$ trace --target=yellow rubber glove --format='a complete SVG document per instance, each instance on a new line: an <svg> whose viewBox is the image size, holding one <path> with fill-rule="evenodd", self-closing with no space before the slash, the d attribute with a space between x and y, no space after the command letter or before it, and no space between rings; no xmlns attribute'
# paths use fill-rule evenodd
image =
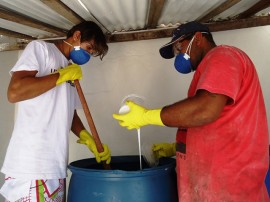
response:
<svg viewBox="0 0 270 202"><path fill-rule="evenodd" d="M143 126L151 124L154 125L164 126L160 117L161 109L150 110L146 109L143 107L138 105L131 101L127 101L126 104L129 108L131 110L127 113L123 114L113 114L113 117L117 120L118 120L120 125L130 130L133 129L138 129Z"/></svg>
<svg viewBox="0 0 270 202"><path fill-rule="evenodd" d="M111 160L111 154L109 149L107 145L106 144L102 144L104 151L100 153L98 153L96 145L93 138L87 130L82 130L80 133L80 138L77 142L77 143L84 144L88 147L90 151L94 154L97 162L100 163L102 161L106 161L106 164L110 164Z"/></svg>
<svg viewBox="0 0 270 202"><path fill-rule="evenodd" d="M82 74L81 67L79 65L75 64L70 64L72 65L67 66L64 68L59 69L56 73L59 73L59 77L57 81L56 80L56 85L58 85L64 82L69 81L73 81L78 79L78 80L82 79Z"/></svg>
<svg viewBox="0 0 270 202"><path fill-rule="evenodd" d="M152 150L154 153L156 158L158 158L158 159L162 157L171 157L176 155L176 143L161 143L157 144L153 144L152 149Z"/></svg>

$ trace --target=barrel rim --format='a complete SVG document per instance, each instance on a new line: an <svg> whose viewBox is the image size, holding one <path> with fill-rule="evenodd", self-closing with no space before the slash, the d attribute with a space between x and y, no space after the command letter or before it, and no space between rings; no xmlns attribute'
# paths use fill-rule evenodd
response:
<svg viewBox="0 0 270 202"><path fill-rule="evenodd" d="M161 175L162 173L165 175L173 169L175 169L176 163L175 159L173 158L166 157L161 159L164 161L168 161L169 162L165 165L155 166L157 167L146 168L142 170L128 171L115 169L113 170L91 169L77 167L71 164L75 164L79 162L84 161L90 160L92 161L96 159L94 158L87 158L79 160L72 162L68 165L68 169L73 173L71 174L78 174L86 176L91 176L98 177L100 176L105 177L109 177L111 178L116 177L118 178L119 176L128 178L131 177L142 177L152 175ZM139 157L136 155L131 155L127 156L112 156L112 160L114 160L118 158L134 158Z"/></svg>

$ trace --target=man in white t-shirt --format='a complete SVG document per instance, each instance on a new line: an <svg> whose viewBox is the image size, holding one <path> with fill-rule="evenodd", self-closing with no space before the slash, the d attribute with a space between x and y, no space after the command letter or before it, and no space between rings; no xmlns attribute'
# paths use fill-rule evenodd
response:
<svg viewBox="0 0 270 202"><path fill-rule="evenodd" d="M30 42L15 65L10 71L11 79L8 89L8 100L12 103L18 103L18 112L13 132L7 151L4 163L1 170L6 176L6 180L0 191L7 201L44 201L48 199L51 201L65 201L65 179L67 175L68 152L69 134L70 130L79 138L78 143L85 144L95 155L97 162L105 161L109 165L111 158L110 151L107 145L103 144L104 152L98 153L93 137L89 133L84 127L76 111L77 108L81 106L77 92L72 81L82 78L82 72L79 65L87 63L91 56L100 56L100 60L104 57L108 50L105 37L99 26L93 22L89 21L85 21L73 27L67 34L67 39L55 44L38 40ZM72 59L73 65L68 61Z"/></svg>

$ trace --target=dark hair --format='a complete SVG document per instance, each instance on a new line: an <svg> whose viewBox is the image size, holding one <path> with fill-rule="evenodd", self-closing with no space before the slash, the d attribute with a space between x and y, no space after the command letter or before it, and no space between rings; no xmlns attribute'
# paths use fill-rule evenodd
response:
<svg viewBox="0 0 270 202"><path fill-rule="evenodd" d="M102 59L105 55L106 55L108 50L108 46L106 40L106 38L102 30L101 29L95 22L91 21L85 21L83 22L78 24L74 26L69 30L67 34L67 38L72 37L75 31L80 31L81 33L81 42L89 41L90 40L94 40L95 45L94 43L95 55L93 56L100 56L101 61Z"/></svg>
<svg viewBox="0 0 270 202"><path fill-rule="evenodd" d="M205 38L211 43L214 43L215 44L212 34L209 32L207 33L202 33Z"/></svg>

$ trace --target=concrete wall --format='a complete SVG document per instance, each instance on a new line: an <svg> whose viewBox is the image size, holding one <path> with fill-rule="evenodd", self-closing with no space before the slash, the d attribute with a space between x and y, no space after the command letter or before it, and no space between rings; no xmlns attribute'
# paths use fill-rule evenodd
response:
<svg viewBox="0 0 270 202"><path fill-rule="evenodd" d="M8 51L6 52L1 52L0 55L0 79L1 83L0 88L0 165L2 166L9 141L13 127L14 119L15 105L8 102L6 94L10 78L9 73L10 67L14 65L14 64L18 58L18 51ZM4 181L4 176L1 172L0 177L0 185L1 187ZM4 200L0 194L0 202L4 202Z"/></svg>
<svg viewBox="0 0 270 202"><path fill-rule="evenodd" d="M137 134L136 131L129 131L119 126L117 122L112 118L112 114L119 110L121 101L126 95L133 94L141 95L145 97L144 106L151 108L156 108L173 103L186 97L188 87L193 74L185 75L178 74L173 66L173 60L166 60L161 58L158 51L161 46L169 41L170 38L153 40L116 43L110 43L108 53L102 61L97 58L91 58L91 61L86 65L82 66L84 75L81 84L92 115L98 132L102 142L108 144L113 156L138 154ZM270 39L270 26L253 28L213 33L215 40L217 44L226 44L238 47L245 51L251 58L255 64L260 78L262 87L264 94L267 111L269 118L270 104L270 93L267 91L270 85L269 74L270 76L270 59L269 55ZM0 52L0 75L2 84L0 89L1 101L0 109L1 113L0 126L0 165L2 165L7 145L9 141L13 125L14 113L14 105L10 104L6 101L6 91L9 80L8 72L17 59L16 52ZM153 143L174 141L176 129L163 127L151 126L147 126L141 129L141 141L144 148L150 148ZM76 143L77 138L71 133L70 136L70 148L69 161L72 162L81 159L94 157L85 146ZM82 119L86 127L89 128L83 112L83 110L79 110L79 115ZM3 183L4 175L0 174L0 187ZM68 183L71 175L69 171ZM143 153L147 150L143 149Z"/></svg>

